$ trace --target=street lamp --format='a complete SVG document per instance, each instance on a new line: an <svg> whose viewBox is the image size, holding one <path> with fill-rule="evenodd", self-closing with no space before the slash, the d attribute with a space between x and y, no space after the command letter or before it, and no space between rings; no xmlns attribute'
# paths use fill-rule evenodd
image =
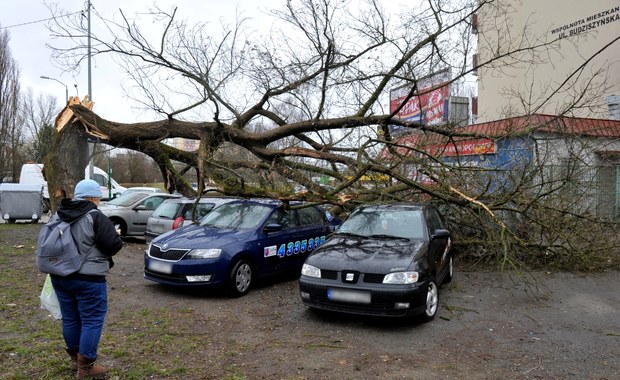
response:
<svg viewBox="0 0 620 380"><path fill-rule="evenodd" d="M46 76L40 76L41 80L42 79L52 80L57 82L61 84L65 87L66 103L67 105L68 103L68 86L59 80L55 78L53 78Z"/></svg>

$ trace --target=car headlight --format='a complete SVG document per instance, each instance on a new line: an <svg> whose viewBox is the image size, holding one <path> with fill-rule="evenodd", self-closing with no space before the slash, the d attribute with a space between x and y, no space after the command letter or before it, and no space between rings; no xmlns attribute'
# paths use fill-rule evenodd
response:
<svg viewBox="0 0 620 380"><path fill-rule="evenodd" d="M419 278L419 273L414 271L409 271L407 272L396 272L387 274L384 278L383 281L384 284L409 284L416 283Z"/></svg>
<svg viewBox="0 0 620 380"><path fill-rule="evenodd" d="M222 250L220 249L195 249L190 251L188 255L189 258L198 259L208 259L219 258L220 255Z"/></svg>
<svg viewBox="0 0 620 380"><path fill-rule="evenodd" d="M321 276L321 270L318 268L314 266L307 264L303 264L301 274L310 277L320 278Z"/></svg>

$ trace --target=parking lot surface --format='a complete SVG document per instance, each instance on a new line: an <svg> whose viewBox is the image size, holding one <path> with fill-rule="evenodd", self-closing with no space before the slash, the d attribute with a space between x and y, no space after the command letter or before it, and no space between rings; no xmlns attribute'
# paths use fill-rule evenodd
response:
<svg viewBox="0 0 620 380"><path fill-rule="evenodd" d="M300 303L296 278L282 278L262 285L243 297L230 299L218 292L208 291L181 292L148 282L142 278L142 261L143 241L131 241L120 253L110 278L112 309L119 312L134 307L184 311L194 317L195 333L205 336L205 345L202 350L207 363L227 352L226 360L235 365L248 378L307 379L348 378L421 379L432 378L554 378L607 379L620 378L620 291L620 277L617 272L591 274L537 273L523 277L514 274L474 270L458 262L454 281L440 290L440 310L435 320L429 323L373 319L312 312ZM227 364L213 361L211 365L217 367ZM161 330L162 334L174 334L173 330ZM114 310L109 318L116 318Z"/></svg>

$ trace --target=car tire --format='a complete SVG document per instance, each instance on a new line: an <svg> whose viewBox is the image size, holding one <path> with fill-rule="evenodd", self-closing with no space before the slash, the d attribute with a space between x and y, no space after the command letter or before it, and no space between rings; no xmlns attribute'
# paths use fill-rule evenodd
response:
<svg viewBox="0 0 620 380"><path fill-rule="evenodd" d="M446 284L451 282L453 278L454 269L453 266L453 255L450 255L449 257L448 268L447 272L444 278L443 283Z"/></svg>
<svg viewBox="0 0 620 380"><path fill-rule="evenodd" d="M49 200L47 199L42 199L41 204L42 210L42 214L46 214L50 212L51 208L51 205Z"/></svg>
<svg viewBox="0 0 620 380"><path fill-rule="evenodd" d="M428 284L425 305L425 309L421 316L423 322L429 322L433 320L437 313L438 308L439 304L439 296L438 287L434 279L430 279Z"/></svg>
<svg viewBox="0 0 620 380"><path fill-rule="evenodd" d="M230 296L235 297L239 297L247 294L249 290L252 283L252 275L253 277L252 267L247 260L241 259L234 265L231 271L229 276L228 291Z"/></svg>

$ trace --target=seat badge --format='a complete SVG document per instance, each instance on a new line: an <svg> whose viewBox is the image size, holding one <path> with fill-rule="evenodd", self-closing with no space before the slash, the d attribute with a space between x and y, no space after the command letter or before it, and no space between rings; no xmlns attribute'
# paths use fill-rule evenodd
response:
<svg viewBox="0 0 620 380"><path fill-rule="evenodd" d="M354 274L352 273L347 273L345 279L345 280L350 282L354 280Z"/></svg>

